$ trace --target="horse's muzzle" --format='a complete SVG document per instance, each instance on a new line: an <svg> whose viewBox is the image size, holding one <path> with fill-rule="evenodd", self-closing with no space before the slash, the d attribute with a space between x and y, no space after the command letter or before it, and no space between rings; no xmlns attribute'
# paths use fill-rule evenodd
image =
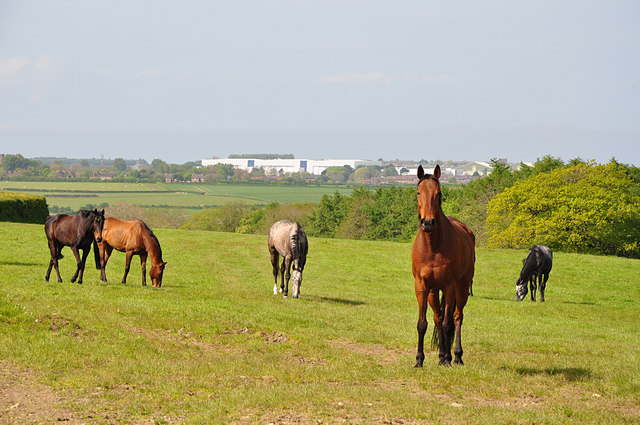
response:
<svg viewBox="0 0 640 425"><path fill-rule="evenodd" d="M435 219L428 220L424 218L420 220L420 226L421 230L428 233L432 231L434 227L435 223Z"/></svg>
<svg viewBox="0 0 640 425"><path fill-rule="evenodd" d="M102 237L98 237L97 239L96 237L96 241L99 243L102 242Z"/></svg>

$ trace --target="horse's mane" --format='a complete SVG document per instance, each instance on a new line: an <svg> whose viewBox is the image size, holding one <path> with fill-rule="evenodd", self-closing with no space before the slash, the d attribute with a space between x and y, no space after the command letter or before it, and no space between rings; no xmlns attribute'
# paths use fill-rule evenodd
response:
<svg viewBox="0 0 640 425"><path fill-rule="evenodd" d="M304 231L298 222L293 223L294 232L291 236L291 246L294 259L298 259L302 264L303 268L306 261L306 254L307 252L305 243L306 235ZM304 240L301 236L305 236Z"/></svg>
<svg viewBox="0 0 640 425"><path fill-rule="evenodd" d="M157 247L159 252L159 257L161 261L162 259L162 250L159 241L155 235L152 231L147 225L146 223L142 222L149 235L155 243Z"/></svg>

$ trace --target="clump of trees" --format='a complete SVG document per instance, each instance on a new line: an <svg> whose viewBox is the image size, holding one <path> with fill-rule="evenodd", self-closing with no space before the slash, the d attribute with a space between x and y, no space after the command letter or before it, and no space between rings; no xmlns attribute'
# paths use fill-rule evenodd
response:
<svg viewBox="0 0 640 425"><path fill-rule="evenodd" d="M531 178L519 181L496 196L488 203L486 224L489 234L489 245L497 247L523 248L535 243L541 243L563 251L597 253L640 258L640 200L637 183L626 167L614 162L604 165L597 165L593 163L583 163L557 169L548 173L541 173Z"/></svg>
<svg viewBox="0 0 640 425"><path fill-rule="evenodd" d="M545 156L532 166L523 165L516 171L497 161L493 161L494 170L489 176L465 185L442 185L444 214L459 218L473 230L478 244L499 247L522 248L540 242L558 250L617 255L640 258L640 172L638 168L618 163L614 160L604 166L576 159L566 164L561 159ZM265 234L272 223L283 218L301 222L310 236L379 240L410 241L417 233L416 199L415 186L391 186L374 189L359 186L347 196L336 192L322 197L318 204L271 204L264 207L242 208L231 206L225 207L209 214L222 224L222 216L241 216L227 231ZM223 230L223 226L217 226L215 230Z"/></svg>

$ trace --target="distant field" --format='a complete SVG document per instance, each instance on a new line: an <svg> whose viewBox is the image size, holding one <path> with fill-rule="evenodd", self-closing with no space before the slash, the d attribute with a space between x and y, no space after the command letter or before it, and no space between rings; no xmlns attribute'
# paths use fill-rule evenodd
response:
<svg viewBox="0 0 640 425"><path fill-rule="evenodd" d="M466 308L462 333L465 366L437 367L437 353L428 351L424 369L415 369L417 308L410 265L411 244L309 238L310 249L299 301L272 295L273 284L265 236L178 230L156 229L167 265L162 289L142 288L138 257L134 257L127 285L119 284L124 268L124 254L115 251L107 268L108 283L101 282L90 255L82 286L68 282L76 264L68 247L60 263L64 284L43 281L49 257L42 225L0 223L0 414L0 424L42 423L99 424L404 424L640 424L640 260L556 253L544 303L516 302L513 278L518 274L525 251L478 248L474 293ZM429 310L429 335L434 324Z"/></svg>
<svg viewBox="0 0 640 425"><path fill-rule="evenodd" d="M309 186L238 185L172 184L150 184L95 182L8 182L0 181L0 190L22 190L45 196L49 206L64 207L78 209L89 204L98 205L105 203L110 205L125 202L146 207L155 206L178 207L193 209L216 207L231 202L240 202L250 205L263 205L273 201L282 203L299 202L317 202L325 194L331 194L337 190L344 194L350 193L351 189L344 188Z"/></svg>

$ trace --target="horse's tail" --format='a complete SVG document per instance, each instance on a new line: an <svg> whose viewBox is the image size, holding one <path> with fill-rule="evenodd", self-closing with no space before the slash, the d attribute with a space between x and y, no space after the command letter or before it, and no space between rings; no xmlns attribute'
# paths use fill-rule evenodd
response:
<svg viewBox="0 0 640 425"><path fill-rule="evenodd" d="M432 334L431 345L431 350L436 350L439 345L439 338L437 329L434 325L434 329ZM450 325L448 330L448 334L446 335L451 343L453 343L453 340L455 328L451 320ZM444 291L441 296L440 305L440 316L443 317L444 322L445 306L445 302ZM454 302L451 310L455 310L456 304L455 297Z"/></svg>
<svg viewBox="0 0 640 425"><path fill-rule="evenodd" d="M96 269L101 269L101 263L99 249L97 243L94 238L93 245L93 246L95 262Z"/></svg>

